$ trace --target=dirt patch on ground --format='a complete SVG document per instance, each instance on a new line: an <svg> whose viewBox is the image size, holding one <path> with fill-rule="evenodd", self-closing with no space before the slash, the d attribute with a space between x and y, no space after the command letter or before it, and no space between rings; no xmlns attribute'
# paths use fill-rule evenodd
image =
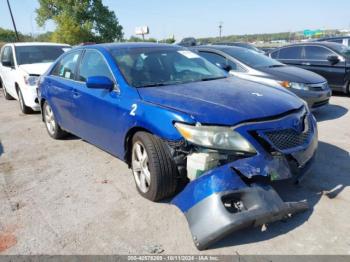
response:
<svg viewBox="0 0 350 262"><path fill-rule="evenodd" d="M0 253L10 248L15 245L16 245L17 241L17 239L15 235L14 236L15 227L11 226L12 227L8 227L5 231L1 232L0 233Z"/></svg>
<svg viewBox="0 0 350 262"><path fill-rule="evenodd" d="M4 173L5 174L10 174L12 172L13 168L12 164L9 162L3 162L5 163L0 163L0 171Z"/></svg>

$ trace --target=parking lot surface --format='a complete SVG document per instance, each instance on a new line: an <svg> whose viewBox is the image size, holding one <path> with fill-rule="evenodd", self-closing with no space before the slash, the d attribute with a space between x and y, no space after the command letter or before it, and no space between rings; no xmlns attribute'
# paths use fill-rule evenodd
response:
<svg viewBox="0 0 350 262"><path fill-rule="evenodd" d="M276 222L264 228L250 228L233 234L208 250L200 252L194 247L186 220L182 213L166 201L161 203L153 203L143 198L137 193L131 173L126 164L105 152L76 137L72 136L57 142L48 136L39 114L24 115L20 113L18 101L5 101L1 92L0 99L0 254L350 254L350 207L350 152L350 98L343 96L333 96L330 105L315 113L319 126L319 147L318 156L312 171L298 187L284 182L276 184L276 188L284 200L289 201L308 199L310 206L310 211L295 216L285 222Z"/></svg>

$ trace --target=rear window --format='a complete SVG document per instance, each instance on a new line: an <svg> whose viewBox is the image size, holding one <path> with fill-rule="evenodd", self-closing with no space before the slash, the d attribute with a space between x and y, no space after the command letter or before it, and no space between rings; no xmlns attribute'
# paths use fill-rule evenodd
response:
<svg viewBox="0 0 350 262"><path fill-rule="evenodd" d="M62 54L66 51L70 49L70 47L68 46L51 46L39 45L37 46L16 46L15 49L16 57L18 65L26 64L43 63L49 63L54 61Z"/></svg>
<svg viewBox="0 0 350 262"><path fill-rule="evenodd" d="M278 66L283 65L283 64L260 53L258 53L249 49L226 48L225 48L224 52L235 58L241 62L252 67L263 67Z"/></svg>

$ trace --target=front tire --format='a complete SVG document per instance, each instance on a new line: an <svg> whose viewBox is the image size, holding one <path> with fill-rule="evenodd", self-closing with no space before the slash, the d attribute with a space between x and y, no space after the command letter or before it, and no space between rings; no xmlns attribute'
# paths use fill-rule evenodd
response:
<svg viewBox="0 0 350 262"><path fill-rule="evenodd" d="M7 100L13 100L13 97L7 93L7 91L4 84L3 83L1 78L0 81L0 86L1 86L3 90L4 98Z"/></svg>
<svg viewBox="0 0 350 262"><path fill-rule="evenodd" d="M170 154L169 150L163 141L157 137L145 132L137 132L132 139L131 164L133 174L138 192L144 197L152 201L159 201L173 195L177 187L178 175L177 168Z"/></svg>
<svg viewBox="0 0 350 262"><path fill-rule="evenodd" d="M18 95L21 112L24 114L28 114L33 112L32 111L31 108L26 106L24 100L22 93L20 89L18 89Z"/></svg>
<svg viewBox="0 0 350 262"><path fill-rule="evenodd" d="M44 102L42 113L43 115L43 120L44 120L47 131L50 136L51 137L55 139L60 139L66 136L67 134L66 132L61 129L59 125L56 121L54 114L51 107L50 106L47 102Z"/></svg>

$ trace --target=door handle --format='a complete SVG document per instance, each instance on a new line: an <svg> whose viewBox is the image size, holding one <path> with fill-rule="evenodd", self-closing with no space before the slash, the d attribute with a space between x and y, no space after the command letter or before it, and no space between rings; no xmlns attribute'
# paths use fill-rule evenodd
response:
<svg viewBox="0 0 350 262"><path fill-rule="evenodd" d="M302 62L302 65L309 66L312 64L308 62Z"/></svg>

